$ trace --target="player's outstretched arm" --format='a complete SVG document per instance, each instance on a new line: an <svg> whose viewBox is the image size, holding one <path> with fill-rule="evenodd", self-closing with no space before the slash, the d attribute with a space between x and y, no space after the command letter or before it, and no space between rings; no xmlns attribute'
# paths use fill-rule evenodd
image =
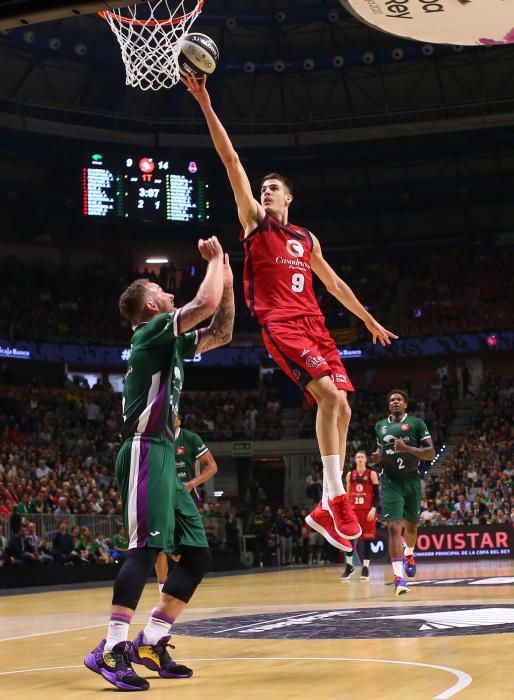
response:
<svg viewBox="0 0 514 700"><path fill-rule="evenodd" d="M204 260L208 263L205 276L194 298L189 302L179 309L178 329L180 334L190 330L215 313L223 294L223 272L224 260L222 248L217 238L213 236L206 240L200 239L198 243L199 252Z"/></svg>
<svg viewBox="0 0 514 700"><path fill-rule="evenodd" d="M202 353L227 344L231 342L235 316L235 306L233 288L233 277L228 254L225 254L223 268L223 291L220 303L216 310L209 326L200 331L201 337L196 349L196 353Z"/></svg>
<svg viewBox="0 0 514 700"><path fill-rule="evenodd" d="M250 231L260 224L264 218L265 214L264 210L260 203L254 198L249 180L229 137L223 125L212 107L210 97L206 88L206 77L198 80L193 73L186 77L180 78L190 93L198 103L204 115L216 150L226 169L234 194L238 210L239 219L246 232Z"/></svg>
<svg viewBox="0 0 514 700"><path fill-rule="evenodd" d="M351 289L336 273L323 257L320 244L316 237L312 235L313 241L313 249L311 257L311 268L324 284L330 294L332 294L338 301L355 315L363 321L373 338L373 343L380 342L382 346L389 345L392 339L396 339L399 337L381 326L376 320L365 308L355 295Z"/></svg>

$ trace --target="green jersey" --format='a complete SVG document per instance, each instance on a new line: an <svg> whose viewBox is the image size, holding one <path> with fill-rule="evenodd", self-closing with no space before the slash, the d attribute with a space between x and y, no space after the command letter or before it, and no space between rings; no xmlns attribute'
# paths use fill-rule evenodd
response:
<svg viewBox="0 0 514 700"><path fill-rule="evenodd" d="M178 409L184 374L183 359L194 355L198 340L198 333L194 331L180 335L179 328L180 309L171 312L157 315L148 322L138 325L132 338L131 351L123 392L122 405L123 419L122 434L124 438L136 434L142 435L167 434L173 439L174 433L172 428Z"/></svg>
<svg viewBox="0 0 514 700"><path fill-rule="evenodd" d="M417 457L405 452L394 452L394 438L402 438L406 444L413 447L420 447L423 440L429 439L431 436L425 423L419 418L405 414L401 421L393 422L390 416L377 422L375 428L378 446L381 454L381 463L386 473L390 475L395 475L417 471L420 461Z"/></svg>
<svg viewBox="0 0 514 700"><path fill-rule="evenodd" d="M196 460L206 453L207 453L209 448L205 445L201 437L193 432L179 428L175 437L175 454L177 473L178 476L183 483L187 482L194 478L195 474L194 464Z"/></svg>
<svg viewBox="0 0 514 700"><path fill-rule="evenodd" d="M112 539L112 546L115 550L117 548L122 549L128 549L129 545L129 538L125 536L119 534L115 534Z"/></svg>

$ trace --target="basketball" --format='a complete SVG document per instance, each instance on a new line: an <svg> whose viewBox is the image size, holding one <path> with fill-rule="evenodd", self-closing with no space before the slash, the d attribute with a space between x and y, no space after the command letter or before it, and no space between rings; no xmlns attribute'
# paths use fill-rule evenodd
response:
<svg viewBox="0 0 514 700"><path fill-rule="evenodd" d="M181 74L186 75L193 73L198 79L203 76L212 74L217 65L219 54L218 49L215 43L209 36L199 33L190 33L185 36L182 41L180 47L180 52L178 60Z"/></svg>

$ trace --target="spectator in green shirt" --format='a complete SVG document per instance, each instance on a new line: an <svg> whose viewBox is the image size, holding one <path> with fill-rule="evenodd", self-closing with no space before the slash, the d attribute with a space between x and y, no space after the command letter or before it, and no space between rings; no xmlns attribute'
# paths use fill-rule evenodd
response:
<svg viewBox="0 0 514 700"><path fill-rule="evenodd" d="M117 534L113 536L112 543L111 551L111 555L115 562L119 563L123 558L124 553L128 551L129 540L126 534L126 528L122 525L119 526Z"/></svg>

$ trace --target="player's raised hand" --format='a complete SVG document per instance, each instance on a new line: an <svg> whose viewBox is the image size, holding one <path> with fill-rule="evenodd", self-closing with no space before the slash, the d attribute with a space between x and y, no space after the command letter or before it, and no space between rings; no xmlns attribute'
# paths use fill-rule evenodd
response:
<svg viewBox="0 0 514 700"><path fill-rule="evenodd" d="M220 256L223 260L223 251L221 245L218 240L216 236L212 236L205 240L199 238L198 247L201 257L208 262L213 259Z"/></svg>
<svg viewBox="0 0 514 700"><path fill-rule="evenodd" d="M224 255L223 276L223 282L224 288L229 288L233 286L233 275L229 260L229 256L226 252Z"/></svg>
<svg viewBox="0 0 514 700"><path fill-rule="evenodd" d="M210 97L206 87L207 76L203 76L202 78L198 79L194 73L191 73L186 76L181 76L180 81L186 86L188 91L199 103L202 107L210 105Z"/></svg>
<svg viewBox="0 0 514 700"><path fill-rule="evenodd" d="M378 340L382 346L391 345L391 339L398 339L398 336L386 329L380 324L372 317L365 322L366 327L372 336L374 345Z"/></svg>

